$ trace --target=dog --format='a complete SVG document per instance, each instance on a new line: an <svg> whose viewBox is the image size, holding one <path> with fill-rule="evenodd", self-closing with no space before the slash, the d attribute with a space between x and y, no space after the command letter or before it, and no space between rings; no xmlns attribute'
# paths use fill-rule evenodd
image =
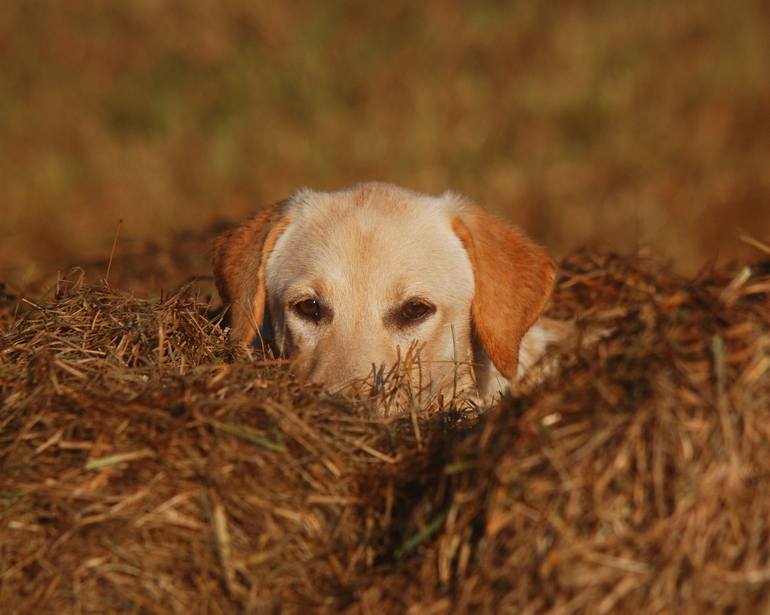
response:
<svg viewBox="0 0 770 615"><path fill-rule="evenodd" d="M259 343L291 361L297 376L336 391L365 381L368 376L402 361L409 354L419 360L413 379L432 392L463 391L488 400L505 391L528 371L550 344L564 335L558 322L541 318L553 288L557 268L545 249L515 227L452 192L433 197L385 183L366 183L334 192L299 191L215 238L213 254L214 279L223 302L230 305L230 335L241 344Z"/></svg>

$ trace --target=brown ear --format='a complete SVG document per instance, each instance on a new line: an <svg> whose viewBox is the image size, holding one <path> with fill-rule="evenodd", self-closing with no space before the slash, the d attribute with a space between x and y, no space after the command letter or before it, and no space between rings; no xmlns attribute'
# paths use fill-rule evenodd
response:
<svg viewBox="0 0 770 615"><path fill-rule="evenodd" d="M459 216L453 220L453 229L465 246L473 267L475 279L475 291L472 307L472 315L476 332L485 350L497 369L510 381L516 378L520 344L523 337L544 310L554 285L556 267L544 248L527 238L521 231L499 218L475 206L463 205Z"/></svg>
<svg viewBox="0 0 770 615"><path fill-rule="evenodd" d="M241 343L248 344L253 340L264 319L265 301L265 269L268 258L278 238L288 224L288 219L283 212L285 203L281 202L267 207L238 227L224 232L215 239L213 250L213 266L215 282L223 302L231 305L231 335Z"/></svg>

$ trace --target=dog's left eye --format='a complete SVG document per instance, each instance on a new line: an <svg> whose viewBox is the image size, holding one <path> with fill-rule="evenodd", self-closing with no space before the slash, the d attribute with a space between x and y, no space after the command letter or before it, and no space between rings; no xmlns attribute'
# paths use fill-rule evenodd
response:
<svg viewBox="0 0 770 615"><path fill-rule="evenodd" d="M402 305L400 312L402 319L407 322L415 322L423 319L434 312L435 312L435 307L420 300L409 300Z"/></svg>

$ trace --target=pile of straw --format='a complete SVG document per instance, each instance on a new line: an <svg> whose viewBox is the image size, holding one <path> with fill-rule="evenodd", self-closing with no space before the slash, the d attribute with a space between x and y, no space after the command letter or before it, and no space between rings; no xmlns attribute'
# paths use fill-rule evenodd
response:
<svg viewBox="0 0 770 615"><path fill-rule="evenodd" d="M770 266L760 263L728 273L708 272L693 280L681 279L650 260L583 253L565 259L550 316L577 319L580 330L603 329L608 335L590 344L576 340L558 350L558 372L474 419L451 407L440 413L414 411L402 418L376 418L368 407L295 382L284 365L235 347L207 316L208 304L186 290L149 301L79 279L61 282L51 299L18 301L5 291L0 300L0 601L3 613L348 611L352 613L549 612L555 613L666 612L764 612L770 607Z"/></svg>

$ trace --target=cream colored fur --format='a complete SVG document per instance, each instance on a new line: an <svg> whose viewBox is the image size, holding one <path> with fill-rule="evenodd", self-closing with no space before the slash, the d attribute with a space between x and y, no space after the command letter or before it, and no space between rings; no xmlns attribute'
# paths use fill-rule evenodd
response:
<svg viewBox="0 0 770 615"><path fill-rule="evenodd" d="M242 342L249 343L258 329L280 354L291 358L298 375L334 390L359 381L381 366L390 367L412 349L419 353L420 381L433 392L459 391L488 398L506 389L511 381L526 372L557 334L546 324L533 324L545 305L553 283L554 267L543 250L515 229L452 193L428 196L386 184L371 183L331 193L301 190L270 212L219 238L215 247L215 275L224 300L234 304L233 330ZM436 308L435 312L416 322L403 324L398 317L405 302L416 299ZM318 323L296 311L298 302L317 299L327 311Z"/></svg>

